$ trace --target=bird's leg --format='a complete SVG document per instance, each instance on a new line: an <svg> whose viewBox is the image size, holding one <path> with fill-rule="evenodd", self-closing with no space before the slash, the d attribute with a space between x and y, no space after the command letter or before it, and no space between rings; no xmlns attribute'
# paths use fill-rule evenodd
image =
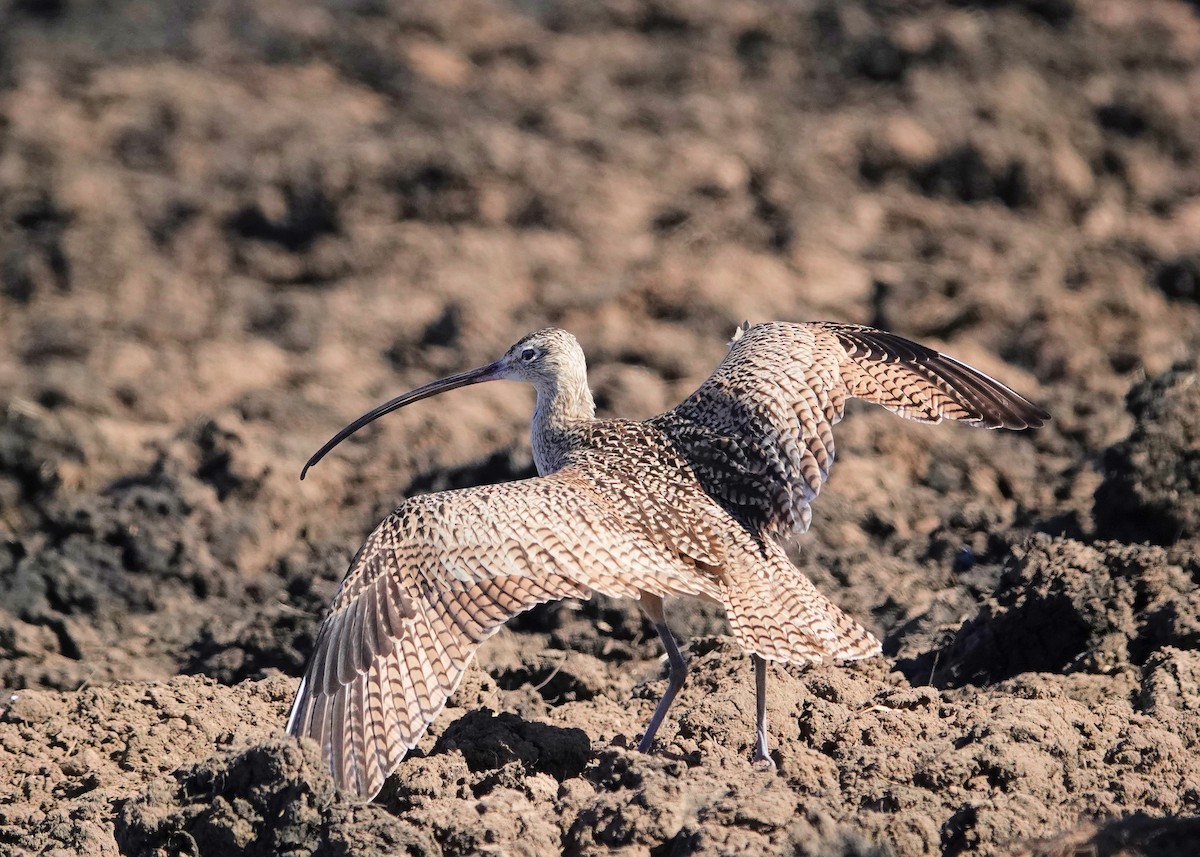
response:
<svg viewBox="0 0 1200 857"><path fill-rule="evenodd" d="M666 621L661 597L644 593L641 597L641 606L654 624L666 651L669 665L668 685L654 712L646 731L638 746L638 750L643 753L649 753L657 731L675 697L685 682L687 671L687 664L674 639Z"/></svg>
<svg viewBox="0 0 1200 857"><path fill-rule="evenodd" d="M756 765L761 764L774 768L775 764L768 753L766 711L766 660L757 654L751 655L755 670L756 694L756 751L752 761Z"/></svg>

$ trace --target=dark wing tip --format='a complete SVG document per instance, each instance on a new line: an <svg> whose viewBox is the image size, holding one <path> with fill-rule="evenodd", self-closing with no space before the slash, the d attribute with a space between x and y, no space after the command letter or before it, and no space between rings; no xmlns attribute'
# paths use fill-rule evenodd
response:
<svg viewBox="0 0 1200 857"><path fill-rule="evenodd" d="M900 363L931 381L939 380L948 387L972 416L957 418L970 424L996 429L1021 430L1040 427L1051 418L1048 412L992 377L956 359L921 344L889 332L867 327L826 322L820 324L835 334L847 352L856 359L879 363Z"/></svg>
<svg viewBox="0 0 1200 857"><path fill-rule="evenodd" d="M1020 407L1016 412L1018 419L1005 423L1002 427L1007 429L1018 430L1041 427L1052 418L1048 411L1022 397L1020 397Z"/></svg>
<svg viewBox="0 0 1200 857"><path fill-rule="evenodd" d="M984 424L991 428L1003 428L1011 430L1021 430L1040 427L1050 418L1050 414L1003 383L982 372L940 353L935 361L941 375L951 381L959 393L971 399L984 416Z"/></svg>
<svg viewBox="0 0 1200 857"><path fill-rule="evenodd" d="M976 424L995 429L1021 430L1040 427L1050 418L1050 414L1003 383L980 371L944 354L937 353L933 360L928 361L925 365L950 384L957 394L979 414Z"/></svg>

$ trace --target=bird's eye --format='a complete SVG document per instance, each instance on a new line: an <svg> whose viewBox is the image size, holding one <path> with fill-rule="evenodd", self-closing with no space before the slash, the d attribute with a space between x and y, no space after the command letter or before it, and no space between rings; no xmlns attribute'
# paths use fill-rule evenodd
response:
<svg viewBox="0 0 1200 857"><path fill-rule="evenodd" d="M536 349L532 348L526 348L521 353L521 360L528 362L534 360L537 355Z"/></svg>

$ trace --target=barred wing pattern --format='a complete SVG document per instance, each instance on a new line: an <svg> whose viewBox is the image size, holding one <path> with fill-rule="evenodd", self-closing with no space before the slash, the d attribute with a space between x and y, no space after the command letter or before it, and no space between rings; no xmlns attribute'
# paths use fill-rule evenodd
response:
<svg viewBox="0 0 1200 857"><path fill-rule="evenodd" d="M1018 429L1040 426L1049 415L1005 385L946 355L896 335L865 326L823 322L796 324L774 322L740 328L724 361L702 385L677 408L651 420L669 436L686 457L704 488L745 522L779 537L807 530L811 520L810 504L828 476L835 454L832 426L842 418L847 397L861 398L880 405L903 417L933 424L946 418L981 427Z"/></svg>
<svg viewBox="0 0 1200 857"><path fill-rule="evenodd" d="M733 635L746 650L769 660L799 664L820 662L824 660L842 661L859 659L879 654L880 642L864 627L816 589L813 583L790 562L782 546L765 536L760 536L747 546L754 548L754 556L735 556L732 564L724 570L724 588L722 599Z"/></svg>
<svg viewBox="0 0 1200 857"><path fill-rule="evenodd" d="M378 525L354 559L315 642L313 655L299 688L288 723L290 734L316 739L339 787L370 799L424 732L459 684L475 650L509 618L540 603L568 597L589 597L593 590L617 597L636 597L643 591L661 595L697 592L690 570L625 526L579 468L567 467L548 477L414 497Z"/></svg>
<svg viewBox="0 0 1200 857"><path fill-rule="evenodd" d="M874 402L903 417L921 422L934 423L949 419L984 428L1019 430L1040 426L1049 418L1049 414L995 379L949 356L899 336L865 326L831 323L814 323L819 338L835 337L846 354L839 364L848 396Z"/></svg>

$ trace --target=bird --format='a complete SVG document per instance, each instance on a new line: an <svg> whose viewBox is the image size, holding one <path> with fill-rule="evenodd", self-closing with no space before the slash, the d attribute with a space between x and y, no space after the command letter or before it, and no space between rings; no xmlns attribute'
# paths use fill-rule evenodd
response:
<svg viewBox="0 0 1200 857"><path fill-rule="evenodd" d="M712 375L677 407L643 421L597 418L583 351L574 336L559 328L540 329L520 339L492 363L426 384L374 408L334 435L304 466L301 477L344 439L385 414L449 390L496 380L525 381L537 391L530 436L537 477L409 497L379 524L355 555L319 631L287 722L290 735L315 740L338 788L370 801L446 705L480 644L514 616L544 602L601 594L637 600L661 639L668 663L667 685L637 747L646 754L687 675L687 663L667 622L663 599L690 595L723 606L733 637L752 657L756 702L753 764L771 768L766 713L767 662L806 664L867 658L882 651L877 637L824 596L789 559L784 548L811 525L811 507L835 462L834 428L851 397L870 401L910 420L1018 430L1042 426L1050 414L1006 385L941 352L880 329L839 322L745 322L736 329L727 353Z"/></svg>

